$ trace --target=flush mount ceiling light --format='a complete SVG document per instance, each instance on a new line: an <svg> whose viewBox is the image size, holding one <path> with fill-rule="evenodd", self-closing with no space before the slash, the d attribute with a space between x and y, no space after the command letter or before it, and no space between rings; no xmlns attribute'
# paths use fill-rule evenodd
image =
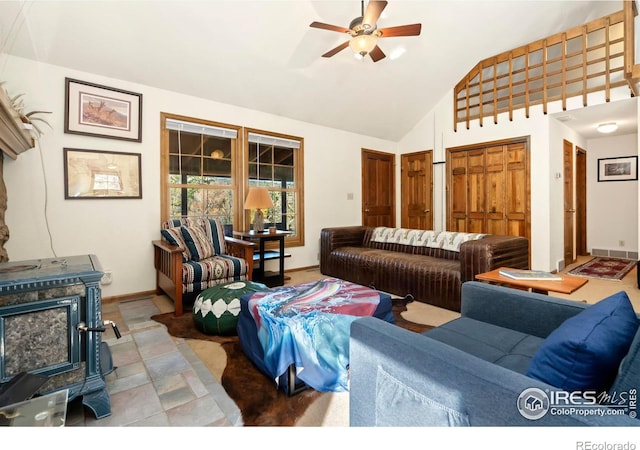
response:
<svg viewBox="0 0 640 450"><path fill-rule="evenodd" d="M597 131L601 133L610 133L615 131L619 128L618 127L617 123L613 122L609 122L607 123L603 123L598 125L597 127Z"/></svg>

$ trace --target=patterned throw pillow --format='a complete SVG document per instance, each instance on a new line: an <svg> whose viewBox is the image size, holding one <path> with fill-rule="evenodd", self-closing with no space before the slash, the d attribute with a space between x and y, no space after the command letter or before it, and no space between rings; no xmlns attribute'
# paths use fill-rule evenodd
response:
<svg viewBox="0 0 640 450"><path fill-rule="evenodd" d="M203 230L199 227L185 227L181 227L181 232L187 247L191 255L191 260L196 261L200 261L215 256L215 252L211 242L208 238Z"/></svg>
<svg viewBox="0 0 640 450"><path fill-rule="evenodd" d="M180 227L172 227L174 228L161 229L161 234L168 243L175 246L179 246L185 250L182 252L183 258L183 263L191 259L191 255L184 239L183 238Z"/></svg>
<svg viewBox="0 0 640 450"><path fill-rule="evenodd" d="M205 234L212 244L214 251L214 255L222 255L226 254L226 247L224 229L222 223L215 219L201 218L197 220L197 227L198 226L204 230ZM194 228L196 225L192 225Z"/></svg>
<svg viewBox="0 0 640 450"><path fill-rule="evenodd" d="M212 241L216 254L222 255L227 253L226 250L226 246L224 230L223 224L219 220L209 219L208 221L211 229Z"/></svg>

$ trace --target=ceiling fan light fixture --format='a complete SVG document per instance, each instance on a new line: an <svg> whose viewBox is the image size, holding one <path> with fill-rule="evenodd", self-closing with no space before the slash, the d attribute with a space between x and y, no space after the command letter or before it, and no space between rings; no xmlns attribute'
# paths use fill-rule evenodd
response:
<svg viewBox="0 0 640 450"><path fill-rule="evenodd" d="M617 123L613 122L609 122L607 123L603 123L598 125L597 127L597 131L601 133L611 133L617 130L619 128L618 127Z"/></svg>
<svg viewBox="0 0 640 450"><path fill-rule="evenodd" d="M350 49L355 53L360 55L364 57L366 55L372 51L376 47L377 43L377 37L373 35L369 34L361 34L352 38L349 44Z"/></svg>

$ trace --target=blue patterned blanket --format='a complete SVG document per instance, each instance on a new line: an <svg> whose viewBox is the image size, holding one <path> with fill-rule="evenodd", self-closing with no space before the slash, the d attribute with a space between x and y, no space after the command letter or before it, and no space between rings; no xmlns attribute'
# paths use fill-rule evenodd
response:
<svg viewBox="0 0 640 450"><path fill-rule="evenodd" d="M338 392L348 390L349 338L351 322L360 316L372 316L380 300L380 294L372 289L334 278L329 278L320 281L253 294L248 303L251 314L256 323L260 343L264 352L264 363L268 370L277 380L288 368L291 364L295 364L298 378L314 389L323 392L331 391Z"/></svg>

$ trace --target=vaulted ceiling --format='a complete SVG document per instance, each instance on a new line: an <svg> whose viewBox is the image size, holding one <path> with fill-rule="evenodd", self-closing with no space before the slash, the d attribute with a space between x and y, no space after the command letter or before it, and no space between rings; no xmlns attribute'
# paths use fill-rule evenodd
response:
<svg viewBox="0 0 640 450"><path fill-rule="evenodd" d="M361 134L398 141L428 113L476 63L483 59L623 9L621 1L424 1L390 0L378 22L380 28L421 22L421 36L382 38L378 44L387 57L375 63L369 58L357 61L349 47L329 59L320 56L349 38L341 33L308 27L312 21L317 21L348 28L351 21L361 14L361 1L258 0L164 1L0 1L0 52L208 99ZM396 59L389 57L401 46L407 51Z"/></svg>

